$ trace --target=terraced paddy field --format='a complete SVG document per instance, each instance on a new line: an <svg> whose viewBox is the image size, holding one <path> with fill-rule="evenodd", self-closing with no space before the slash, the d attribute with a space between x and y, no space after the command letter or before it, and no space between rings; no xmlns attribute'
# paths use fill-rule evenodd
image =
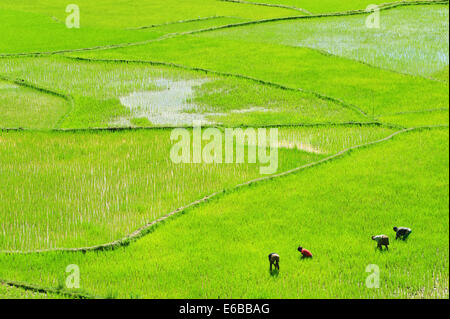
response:
<svg viewBox="0 0 450 319"><path fill-rule="evenodd" d="M448 1L402 1L380 4L374 12L365 10L373 1L211 0L78 1L80 28L67 28L66 1L1 1L0 6L0 283L0 299L81 298L449 298L449 83L449 32ZM379 251L370 236L382 234L390 236L389 250ZM414 230L407 241L395 240L394 226L406 226ZM280 255L280 271L270 272L267 255L273 251ZM79 269L78 285L68 285L68 266ZM377 288L368 283L370 264L379 270ZM299 244L313 252L313 259L300 259ZM379 13L379 27L371 28L366 22ZM260 143L276 135L268 144Z"/></svg>

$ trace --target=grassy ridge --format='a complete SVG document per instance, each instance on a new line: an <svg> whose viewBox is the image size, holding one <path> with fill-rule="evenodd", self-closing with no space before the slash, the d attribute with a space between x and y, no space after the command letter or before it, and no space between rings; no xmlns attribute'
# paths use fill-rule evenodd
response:
<svg viewBox="0 0 450 319"><path fill-rule="evenodd" d="M35 292L13 287L0 283L0 299L67 299L59 294L51 293L43 293Z"/></svg>
<svg viewBox="0 0 450 319"><path fill-rule="evenodd" d="M322 298L448 297L448 155L448 129L405 133L383 144L355 152L345 158L281 179L233 193L211 203L189 211L181 218L173 219L136 243L129 247L111 252L79 254L55 253L32 255L0 255L0 278L18 278L30 282L38 281L54 286L63 280L65 265L73 263L80 265L82 288L97 294L120 297L259 298ZM392 225L410 225L414 231L408 242L392 242L389 252L378 252L369 235L385 233L392 237ZM380 268L381 289L367 289L364 284L368 274L364 271L368 264L377 264ZM275 277L268 273L267 253L277 251L281 256L281 272ZM314 255L313 260L300 260L295 247L300 244L311 249Z"/></svg>
<svg viewBox="0 0 450 319"><path fill-rule="evenodd" d="M320 13L337 12L355 10L362 9L366 9L368 5L376 4L378 5L388 3L402 2L402 0L395 1L395 0L381 0L376 1L370 0L323 0L319 1L313 0L247 0L245 1L258 3L279 4L301 8L307 9L310 12L315 14ZM413 0L405 0L408 1L415 1Z"/></svg>
<svg viewBox="0 0 450 319"><path fill-rule="evenodd" d="M407 127L411 127L429 125L449 125L449 110L425 110L420 112L403 113L383 116L376 119L382 122L395 124Z"/></svg>
<svg viewBox="0 0 450 319"><path fill-rule="evenodd" d="M15 128L19 127L34 128L51 128L55 126L60 118L70 110L70 103L62 98L52 95L39 92L30 88L22 87L17 84L0 80L0 128Z"/></svg>

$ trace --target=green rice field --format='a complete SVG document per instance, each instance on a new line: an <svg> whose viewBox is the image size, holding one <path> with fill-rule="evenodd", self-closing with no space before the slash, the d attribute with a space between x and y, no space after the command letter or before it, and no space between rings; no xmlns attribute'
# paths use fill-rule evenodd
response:
<svg viewBox="0 0 450 319"><path fill-rule="evenodd" d="M449 299L449 9L447 0L396 1L338 0L202 0L77 1L79 26L69 27L65 0L4 0L0 2L0 232L0 299L77 299L81 298L220 299ZM378 249L371 236L384 234L390 237L389 249ZM394 225L413 229L407 240L395 240ZM79 268L78 286L69 286L67 266ZM275 251L280 257L280 270L270 271L267 256ZM368 285L368 265L379 268L377 287ZM300 258L299 245L311 251L314 258ZM379 26L373 28L366 22L378 13ZM376 12L365 10L372 4L378 5ZM262 144L275 134L277 140Z"/></svg>

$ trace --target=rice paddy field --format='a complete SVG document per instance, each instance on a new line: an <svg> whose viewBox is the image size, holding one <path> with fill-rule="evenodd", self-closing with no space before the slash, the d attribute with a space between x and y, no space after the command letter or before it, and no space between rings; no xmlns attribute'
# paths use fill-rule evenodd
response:
<svg viewBox="0 0 450 319"><path fill-rule="evenodd" d="M373 0L182 0L96 1L78 0L80 27L68 28L65 0L1 0L0 9L0 299L141 298L371 299L449 299L449 1L434 0L381 2ZM186 144L195 146L187 162L174 160L175 134L186 134ZM214 151L214 162L196 161L196 140L203 159L211 155L212 137L226 139ZM79 270L79 286L67 286L68 265L76 265ZM372 236L383 234L390 236L389 250L378 250ZM413 229L407 240L395 240L394 225ZM274 251L280 256L280 271L270 271L267 256ZM267 146L251 140L253 131L260 139L276 132L278 138ZM377 287L367 284L369 265L379 268ZM313 259L300 258L299 244L312 252ZM263 174L262 166L276 159L275 170ZM256 150L265 163L253 161L250 152ZM373 28L366 22L378 14L379 25ZM225 143L230 131L244 135ZM197 136L199 122L208 136ZM366 11L367 6L378 5L375 11Z"/></svg>

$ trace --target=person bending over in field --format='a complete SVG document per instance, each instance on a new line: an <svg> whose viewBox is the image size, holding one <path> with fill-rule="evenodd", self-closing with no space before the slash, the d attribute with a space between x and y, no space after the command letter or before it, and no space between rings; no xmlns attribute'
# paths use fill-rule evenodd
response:
<svg viewBox="0 0 450 319"><path fill-rule="evenodd" d="M377 248L382 249L383 244L388 250L389 241L389 237L385 235L378 235L376 236L372 236L372 240L375 240L377 243Z"/></svg>
<svg viewBox="0 0 450 319"><path fill-rule="evenodd" d="M270 267L270 271L272 271L272 266L274 265L277 270L279 270L279 263L280 257L279 255L275 253L270 253L268 257L269 257Z"/></svg>
<svg viewBox="0 0 450 319"><path fill-rule="evenodd" d="M302 254L302 258L312 258L313 255L312 254L309 250L302 248L304 247L299 246L298 249L298 251Z"/></svg>
<svg viewBox="0 0 450 319"><path fill-rule="evenodd" d="M396 233L396 239L399 239L406 240L412 231L410 228L404 227L394 227L393 229Z"/></svg>

